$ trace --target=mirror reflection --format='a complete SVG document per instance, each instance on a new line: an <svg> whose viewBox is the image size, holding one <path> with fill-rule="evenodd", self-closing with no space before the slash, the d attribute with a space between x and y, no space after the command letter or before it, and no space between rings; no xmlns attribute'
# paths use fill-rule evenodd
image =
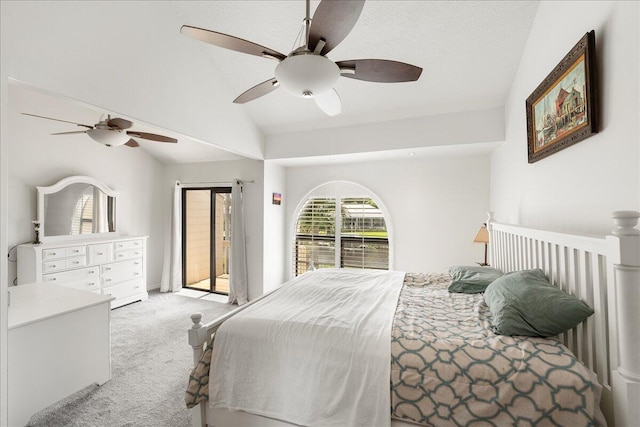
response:
<svg viewBox="0 0 640 427"><path fill-rule="evenodd" d="M91 184L79 182L71 184L54 193L44 195L44 236L80 235L111 232L115 232L115 198L109 196L99 188Z"/></svg>

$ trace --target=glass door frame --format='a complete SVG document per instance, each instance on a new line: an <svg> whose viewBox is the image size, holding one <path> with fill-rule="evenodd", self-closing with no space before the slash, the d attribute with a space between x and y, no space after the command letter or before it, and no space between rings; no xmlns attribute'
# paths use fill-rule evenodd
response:
<svg viewBox="0 0 640 427"><path fill-rule="evenodd" d="M185 187L181 188L182 228L182 278L183 288L225 295L229 293L216 290L216 283L217 279L216 268L216 248L215 244L216 214L216 194L231 194L233 188L229 187ZM201 288L192 287L187 285L187 264L186 260L187 252L186 248L187 242L187 210L186 195L188 191L195 191L201 191L206 190L210 191L210 228L209 239L210 255L209 253L210 283L209 290L205 290Z"/></svg>

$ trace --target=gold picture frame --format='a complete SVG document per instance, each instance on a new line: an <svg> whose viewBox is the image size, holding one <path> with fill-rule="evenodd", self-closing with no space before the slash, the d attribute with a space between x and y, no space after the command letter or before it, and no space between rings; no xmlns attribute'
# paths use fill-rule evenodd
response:
<svg viewBox="0 0 640 427"><path fill-rule="evenodd" d="M595 52L595 32L590 30L580 40L526 100L528 155L528 162L533 163L554 153L585 139L598 132L598 116L599 112Z"/></svg>

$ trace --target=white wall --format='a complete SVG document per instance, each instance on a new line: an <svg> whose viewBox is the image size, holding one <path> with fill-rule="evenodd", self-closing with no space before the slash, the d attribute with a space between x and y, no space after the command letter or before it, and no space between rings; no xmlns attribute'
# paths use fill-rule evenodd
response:
<svg viewBox="0 0 640 427"><path fill-rule="evenodd" d="M440 146L444 147L465 144L494 142L504 140L504 111L502 107L489 109L428 116L398 120L381 121L365 124L322 129L293 133L267 136L265 143L265 159L280 159L374 152Z"/></svg>
<svg viewBox="0 0 640 427"><path fill-rule="evenodd" d="M529 226L567 231L605 234L611 230L610 211L640 208L640 177L639 98L639 2L541 2L539 9L506 105L506 141L493 155L491 165L491 209L495 211L498 220ZM593 136L531 165L527 164L527 143L524 101L584 34L595 29L597 64L599 73L601 122L600 132Z"/></svg>
<svg viewBox="0 0 640 427"><path fill-rule="evenodd" d="M287 168L287 191L283 196L287 201L287 229L287 251L291 253L291 238L295 221L294 210L310 191L321 184L332 181L347 181L364 186L374 193L384 204L389 212L393 233L391 243L395 261L394 269L413 272L443 272L448 265L457 264L469 265L483 260L484 246L471 243L480 226L486 219L489 196L489 157L486 153L472 156L436 156L420 158L409 157L405 160L394 160L326 166ZM292 272L289 264L286 272Z"/></svg>
<svg viewBox="0 0 640 427"><path fill-rule="evenodd" d="M263 294L263 228L264 200L263 161L251 160L236 160L238 161L215 162L177 165L168 165L162 185L168 189L172 189L173 183L177 180L183 183L226 183L231 184L234 178L239 178L245 182L243 193L245 224L245 233L247 254L249 299L253 299ZM168 197L162 208L163 211L168 211L171 206L171 201ZM247 181L254 181L252 184Z"/></svg>
<svg viewBox="0 0 640 427"><path fill-rule="evenodd" d="M24 116L19 113L33 111L34 107L58 101L47 95L11 83L9 87L9 115L8 154L11 160L8 166L9 181L8 202L10 208L8 218L8 247L33 240L34 234L31 222L37 218L37 199L36 186L49 186L66 177L74 175L85 175L95 177L119 193L116 208L116 232L125 235L149 235L148 258L148 288L159 286L162 259L163 225L166 211L161 209L165 191L155 183L162 181L164 166L141 149L131 149L127 147L110 148L94 142L85 135L66 135L54 136L48 135L51 128L47 121ZM9 264L8 279L11 284L16 276L16 262ZM77 107L78 115L87 113L83 108ZM13 250L10 258L15 260L16 254Z"/></svg>
<svg viewBox="0 0 640 427"><path fill-rule="evenodd" d="M288 275L286 270L284 254L286 250L285 229L288 201L286 197L287 190L286 185L286 168L267 161L264 165L264 186L263 190L264 202L264 225L263 260L264 266L263 291L267 292L277 287L287 279ZM283 196L281 205L272 204L273 193L279 193Z"/></svg>

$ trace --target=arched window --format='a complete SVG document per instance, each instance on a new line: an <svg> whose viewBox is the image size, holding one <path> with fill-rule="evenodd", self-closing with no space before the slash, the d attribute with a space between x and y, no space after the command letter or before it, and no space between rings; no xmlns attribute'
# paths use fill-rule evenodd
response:
<svg viewBox="0 0 640 427"><path fill-rule="evenodd" d="M358 185L344 182L334 182L317 188L309 194L298 210L295 225L293 245L293 275L297 276L311 269L324 268L361 268L389 270L389 236L386 219L381 204L370 191Z"/></svg>

